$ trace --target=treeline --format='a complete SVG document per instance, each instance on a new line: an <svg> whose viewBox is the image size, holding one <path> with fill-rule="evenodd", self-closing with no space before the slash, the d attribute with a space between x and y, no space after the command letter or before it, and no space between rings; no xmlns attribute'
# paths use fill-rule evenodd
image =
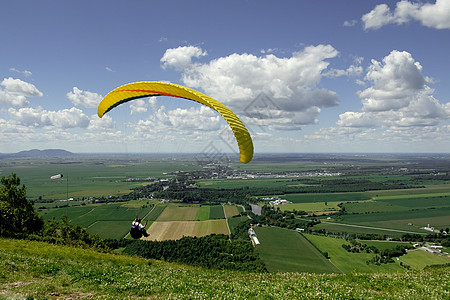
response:
<svg viewBox="0 0 450 300"><path fill-rule="evenodd" d="M406 254L406 252L407 246L402 246L400 245L394 248L386 249L385 249L380 252L380 255L377 255L373 258L365 262L368 264L373 264L378 265L382 264L393 263L394 262L393 258L395 257L399 257L405 254Z"/></svg>
<svg viewBox="0 0 450 300"><path fill-rule="evenodd" d="M278 206L275 210L272 206L264 205L262 208L261 213L263 217L263 220L258 220L260 224L265 225L291 229L302 228L309 232L309 228L310 228L317 224L321 223L319 219L314 218L310 219L299 219L295 217L300 217L305 215L305 211L281 211Z"/></svg>
<svg viewBox="0 0 450 300"><path fill-rule="evenodd" d="M146 241L138 240L127 244L123 252L127 254L172 262L176 262L208 268L221 269L240 270L254 272L267 272L264 264L261 260L248 240L230 240L228 236L224 235L217 235L213 234L205 237L185 237L176 241Z"/></svg>

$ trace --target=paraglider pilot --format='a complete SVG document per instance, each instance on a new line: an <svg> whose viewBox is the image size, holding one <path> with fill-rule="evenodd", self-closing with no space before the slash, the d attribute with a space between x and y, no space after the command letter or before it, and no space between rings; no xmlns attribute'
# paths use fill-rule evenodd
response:
<svg viewBox="0 0 450 300"><path fill-rule="evenodd" d="M132 226L130 230L130 234L133 238L138 239L142 237L142 236L147 237L150 235L146 232L145 228L147 224L147 220L144 226L142 223L140 218L136 217L136 219L132 222Z"/></svg>

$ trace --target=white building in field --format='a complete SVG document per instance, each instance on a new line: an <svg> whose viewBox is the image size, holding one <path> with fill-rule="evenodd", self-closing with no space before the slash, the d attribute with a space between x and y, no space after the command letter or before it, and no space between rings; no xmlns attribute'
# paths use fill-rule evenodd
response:
<svg viewBox="0 0 450 300"><path fill-rule="evenodd" d="M260 243L253 228L250 228L248 231L249 235L251 239L254 244L255 245L259 245Z"/></svg>
<svg viewBox="0 0 450 300"><path fill-rule="evenodd" d="M434 227L430 227L430 224L428 224L427 227L423 227L423 229L428 231L435 232L435 228Z"/></svg>

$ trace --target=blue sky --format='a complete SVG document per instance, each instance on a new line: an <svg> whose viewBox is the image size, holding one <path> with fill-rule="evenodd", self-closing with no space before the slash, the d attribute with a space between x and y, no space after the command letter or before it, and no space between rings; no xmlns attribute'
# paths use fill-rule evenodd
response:
<svg viewBox="0 0 450 300"><path fill-rule="evenodd" d="M252 135L256 154L267 152L448 152L450 148L450 60L447 52L450 47L450 0L408 1L324 1L63 1L16 1L3 2L0 23L2 30L0 54L0 154L31 149L61 148L75 152L202 152L206 151L237 152L237 147L226 124L216 113L193 102L165 97L137 100L116 108L100 120L96 115L96 106L109 91L121 85L136 81L165 81L185 85L203 92L227 105L245 123Z"/></svg>

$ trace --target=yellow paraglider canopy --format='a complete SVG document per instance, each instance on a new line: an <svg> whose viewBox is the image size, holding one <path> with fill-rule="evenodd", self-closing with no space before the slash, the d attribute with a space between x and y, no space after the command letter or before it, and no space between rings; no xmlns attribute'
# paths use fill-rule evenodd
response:
<svg viewBox="0 0 450 300"><path fill-rule="evenodd" d="M118 87L107 94L98 105L98 115L101 119L104 114L119 105L134 99L152 96L169 96L187 99L203 104L215 110L226 120L233 132L238 144L240 152L240 162L247 163L252 160L254 150L251 137L247 129L238 117L227 107L218 101L198 91L176 84L161 82L134 82Z"/></svg>

